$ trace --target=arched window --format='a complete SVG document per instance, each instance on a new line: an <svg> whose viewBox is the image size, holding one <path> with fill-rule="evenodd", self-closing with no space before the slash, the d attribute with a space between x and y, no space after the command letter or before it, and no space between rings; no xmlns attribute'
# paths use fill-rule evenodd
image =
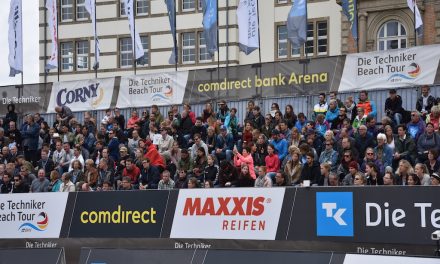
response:
<svg viewBox="0 0 440 264"><path fill-rule="evenodd" d="M403 24L395 20L391 20L383 24L379 30L378 35L378 44L377 49L380 50L398 49L407 47L407 31L403 25Z"/></svg>

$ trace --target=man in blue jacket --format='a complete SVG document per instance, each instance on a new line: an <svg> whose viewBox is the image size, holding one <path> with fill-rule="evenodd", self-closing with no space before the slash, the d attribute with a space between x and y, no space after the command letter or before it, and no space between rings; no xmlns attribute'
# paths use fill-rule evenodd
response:
<svg viewBox="0 0 440 264"><path fill-rule="evenodd" d="M281 163L287 155L288 153L288 144L286 140L280 138L280 132L276 129L275 128L272 132L272 140L269 142L274 145L274 146L277 151L278 156L280 160Z"/></svg>
<svg viewBox="0 0 440 264"><path fill-rule="evenodd" d="M220 128L220 133L217 137L215 148L212 152L213 155L216 155L218 162L225 159L230 162L232 158L232 152L234 145L234 140L232 134L228 133L227 129L223 124Z"/></svg>

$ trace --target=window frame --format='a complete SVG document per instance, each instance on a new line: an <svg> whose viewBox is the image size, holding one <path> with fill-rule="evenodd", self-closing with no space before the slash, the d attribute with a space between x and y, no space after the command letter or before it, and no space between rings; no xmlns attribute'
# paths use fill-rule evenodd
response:
<svg viewBox="0 0 440 264"><path fill-rule="evenodd" d="M75 42L75 67L76 71L86 71L90 70L90 41L88 40L79 40ZM87 67L85 68L78 68L79 64L78 62L80 57L85 57L87 61ZM87 53L81 53L81 55L80 56L79 49L79 44L81 44L82 43L86 43L87 49Z"/></svg>
<svg viewBox="0 0 440 264"><path fill-rule="evenodd" d="M118 52L119 68L124 69L131 68L134 66L133 61L133 45L132 40L130 36L126 37L122 37L118 39ZM128 40L128 42L131 47L132 48L128 51L122 51L123 43L121 42L126 40ZM126 60L122 58L123 54L129 54L130 58L130 64L128 65L123 65L123 61L127 61Z"/></svg>
<svg viewBox="0 0 440 264"><path fill-rule="evenodd" d="M85 21L89 20L89 16L90 17L85 7L85 0L75 0L75 17L76 21ZM79 11L78 13L78 8L79 8L82 7L84 8L84 11L85 17L81 18L78 17ZM78 1L84 1L84 3L79 4Z"/></svg>
<svg viewBox="0 0 440 264"><path fill-rule="evenodd" d="M61 72L74 72L75 68L76 68L75 61L75 42L73 41L63 41L65 42L60 42L60 68ZM63 53L65 49L64 45L66 45L69 44L71 45L70 50L71 48L71 54L65 55ZM70 59L71 63L70 61L70 68L68 69L64 69L64 66L65 64L63 60L65 59ZM69 63L65 63L68 65Z"/></svg>
<svg viewBox="0 0 440 264"><path fill-rule="evenodd" d="M390 41L397 40L398 44L398 46L396 49L408 48L409 46L409 37L408 30L405 25L405 24L400 21L396 19L391 19L382 23L382 24L379 28L376 35L377 44L376 49L377 51L381 51L394 50L394 49L388 49L387 42ZM397 31L397 36L387 36L387 24L392 23L392 22L396 22L398 26ZM380 33L383 28L384 32L384 37L380 37ZM405 35L402 35L401 32L402 26L405 31ZM380 48L381 43L384 43L384 49L382 50ZM405 47L402 47L402 40L405 40Z"/></svg>
<svg viewBox="0 0 440 264"><path fill-rule="evenodd" d="M76 7L75 9L76 0L65 0L67 1L71 1L71 4L64 4L63 6L63 0L61 0L60 3L60 21L61 23L68 22L73 22L76 17ZM71 18L67 19L63 19L63 9L65 9L66 8L70 8L71 10Z"/></svg>

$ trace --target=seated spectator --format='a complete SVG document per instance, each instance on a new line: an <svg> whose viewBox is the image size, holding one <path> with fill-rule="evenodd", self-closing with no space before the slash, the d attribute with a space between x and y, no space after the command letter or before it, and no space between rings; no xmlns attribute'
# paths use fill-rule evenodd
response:
<svg viewBox="0 0 440 264"><path fill-rule="evenodd" d="M425 133L421 134L417 142L417 150L418 154L417 157L417 161L422 163L426 161L428 158L428 151L431 149L436 149L438 152L440 149L440 135L434 131L434 125L431 123L427 123Z"/></svg>
<svg viewBox="0 0 440 264"><path fill-rule="evenodd" d="M290 105L286 105L285 109L285 113L284 114L283 119L286 123L289 130L293 128L297 121L297 117L293 109L292 105L288 104Z"/></svg>
<svg viewBox="0 0 440 264"><path fill-rule="evenodd" d="M236 183L236 187L253 187L255 183L255 179L250 175L250 168L247 163L242 163L241 166L239 175Z"/></svg>
<svg viewBox="0 0 440 264"><path fill-rule="evenodd" d="M315 156L313 152L309 151L306 155L306 162L303 166L301 173L301 177L300 180L301 184L303 184L305 179L306 180L310 181L310 185L318 185L322 186L323 184L323 179L320 172L320 167L319 162L315 160Z"/></svg>
<svg viewBox="0 0 440 264"><path fill-rule="evenodd" d="M265 169L267 173L267 176L273 180L274 182L274 178L276 173L280 168L281 164L281 162L275 148L273 144L269 144L267 148L267 152L268 154L265 159Z"/></svg>
<svg viewBox="0 0 440 264"><path fill-rule="evenodd" d="M331 171L336 171L337 168L338 152L333 149L333 144L334 144L332 139L330 139L325 141L325 148L321 153L319 160L319 163L323 164L324 163L331 165Z"/></svg>
<svg viewBox="0 0 440 264"><path fill-rule="evenodd" d="M274 187L282 187L289 186L291 185L289 181L288 182L289 178L283 171L277 171L275 177L275 182L273 186Z"/></svg>
<svg viewBox="0 0 440 264"><path fill-rule="evenodd" d="M427 161L426 159L425 164L427 167L430 175L431 175L435 172L439 172L440 168L440 162L438 161L439 153L436 149L430 149L428 152Z"/></svg>
<svg viewBox="0 0 440 264"><path fill-rule="evenodd" d="M195 159L193 160L194 164L193 165L193 169L192 173L193 173L192 177L196 177L199 182L201 182L204 180L203 177L204 176L203 174L204 170L207 165L207 156L203 147L199 147L198 151L197 149L197 154Z"/></svg>
<svg viewBox="0 0 440 264"><path fill-rule="evenodd" d="M138 148L139 142L141 139L137 130L133 130L132 135L132 137L128 139L128 150L130 154L134 153L137 148Z"/></svg>
<svg viewBox="0 0 440 264"><path fill-rule="evenodd" d="M414 141L413 138L406 133L407 131L406 127L404 125L400 125L399 127L398 125L398 135L394 137L395 150L394 154L393 167L396 168L399 161L404 159L410 162L411 163L415 161L416 150L416 146Z"/></svg>
<svg viewBox="0 0 440 264"><path fill-rule="evenodd" d="M336 100L330 100L329 103L328 110L326 113L325 117L325 121L327 121L330 125L338 118L339 114L339 108L337 104Z"/></svg>
<svg viewBox="0 0 440 264"><path fill-rule="evenodd" d="M368 148L367 148L365 152L365 156L362 162L360 169L362 172L366 172L365 168L368 163L374 163L376 166L380 175L382 175L384 174L384 170L385 168L381 162L381 160L377 159L377 158L374 153L374 149L370 147Z"/></svg>
<svg viewBox="0 0 440 264"><path fill-rule="evenodd" d="M232 156L234 145L234 140L232 134L228 133L228 132L225 126L221 126L220 130L220 134L217 136L215 141L216 143L215 147L215 151L212 151L211 154L215 155L217 159L217 160L221 161L225 159L228 161L232 161Z"/></svg>
<svg viewBox="0 0 440 264"><path fill-rule="evenodd" d="M127 122L127 129L134 129L134 126L140 119L136 110L135 110L131 112L131 115Z"/></svg>
<svg viewBox="0 0 440 264"><path fill-rule="evenodd" d="M413 173L413 174L408 175L407 180L405 185L408 186L420 186L421 184L419 177Z"/></svg>
<svg viewBox="0 0 440 264"><path fill-rule="evenodd" d="M141 173L140 169L134 164L133 165L133 160L130 158L128 158L125 162L125 167L123 170L122 175L123 179L124 177L128 177L131 179L131 183L134 188L136 188L138 185L138 179Z"/></svg>
<svg viewBox="0 0 440 264"><path fill-rule="evenodd" d="M357 115L352 123L352 125L354 129L358 129L361 125L365 125L366 124L366 120L367 116L365 113L363 108L361 107L360 106L357 110Z"/></svg>
<svg viewBox="0 0 440 264"><path fill-rule="evenodd" d="M216 118L218 121L219 119L222 125L223 125L227 116L229 115L229 109L227 105L225 100L221 100L218 104L219 108L216 114Z"/></svg>
<svg viewBox="0 0 440 264"><path fill-rule="evenodd" d="M359 127L358 132L355 136L355 146L359 153L359 157L358 161L360 161L364 159L366 149L369 148L373 148L376 144L373 136L367 133L367 126L363 125Z"/></svg>
<svg viewBox="0 0 440 264"><path fill-rule="evenodd" d="M413 111L412 113L411 111L411 120L407 125L407 130L409 134L414 140L416 142L417 142L419 137L425 132L425 126L426 126L424 122L420 117L418 112L417 111Z"/></svg>
<svg viewBox="0 0 440 264"><path fill-rule="evenodd" d="M45 171L43 169L39 169L38 172L37 178L33 180L31 185L30 188L30 192L34 193L39 192L48 192L49 190L49 186L50 182L49 181L46 177L45 175Z"/></svg>
<svg viewBox="0 0 440 264"><path fill-rule="evenodd" d="M219 179L220 187L233 187L237 186L238 174L237 170L236 170L235 166L232 165L232 163L225 160L224 160L220 162L220 163Z"/></svg>
<svg viewBox="0 0 440 264"><path fill-rule="evenodd" d="M395 184L398 185L406 185L408 175L413 174L414 172L413 168L409 162L408 161L403 159L404 160L400 160L398 168L395 174L396 174L396 180Z"/></svg>
<svg viewBox="0 0 440 264"><path fill-rule="evenodd" d="M307 120L306 116L302 112L298 114L298 119L296 123L295 122L295 127L301 132L305 126L308 121Z"/></svg>
<svg viewBox="0 0 440 264"><path fill-rule="evenodd" d="M204 151L207 157L208 153L208 148L207 146L203 141L200 134L195 134L194 137L194 144L191 146L190 151L191 158L194 160L197 156L197 152L200 147L204 148ZM225 127L224 130L226 130Z"/></svg>
<svg viewBox="0 0 440 264"><path fill-rule="evenodd" d="M258 169L258 176L255 181L254 186L257 187L272 187L272 179L269 177L267 175L265 166L260 166Z"/></svg>
<svg viewBox="0 0 440 264"><path fill-rule="evenodd" d="M320 137L323 137L326 131L330 129L330 126L327 120L325 120L325 116L321 114L319 114L316 116L315 129L316 131Z"/></svg>
<svg viewBox="0 0 440 264"><path fill-rule="evenodd" d="M286 163L284 167L284 171L289 178L290 176L289 182L293 185L298 185L300 182L300 178L302 169L302 165L300 159L300 152L298 148L294 148L293 146L289 147L290 158Z"/></svg>
<svg viewBox="0 0 440 264"><path fill-rule="evenodd" d="M177 177L175 179L175 188L178 189L183 189L188 187L188 180L186 171L183 169L178 169L177 173Z"/></svg>
<svg viewBox="0 0 440 264"><path fill-rule="evenodd" d="M377 135L377 145L374 149L374 154L378 160L380 160L384 167L391 166L392 166L393 154L393 152L390 147L386 144L385 144L387 139L385 134L381 133Z"/></svg>
<svg viewBox="0 0 440 264"><path fill-rule="evenodd" d="M323 177L323 186L328 186L330 185L330 181L331 165L325 162L320 164L320 169L321 177Z"/></svg>
<svg viewBox="0 0 440 264"><path fill-rule="evenodd" d="M26 183L22 181L22 177L19 175L15 175L13 178L13 184L12 193L29 193L30 189L30 186ZM1 190L1 186L0 188Z"/></svg>
<svg viewBox="0 0 440 264"><path fill-rule="evenodd" d="M109 156L114 160L119 160L120 156L119 155L119 141L117 137L116 136L116 130L112 130L108 132L109 141L107 147L109 152Z"/></svg>
<svg viewBox="0 0 440 264"><path fill-rule="evenodd" d="M78 160L84 167L85 162L83 157L81 153L81 150L79 146L76 146L73 150L73 154L74 154L71 160L70 165L68 171L71 172L69 171L73 170L72 163L76 160Z"/></svg>
<svg viewBox="0 0 440 264"><path fill-rule="evenodd" d="M119 190L124 191L128 191L133 190L133 188L130 177L126 176L124 177L123 177L118 189Z"/></svg>
<svg viewBox="0 0 440 264"><path fill-rule="evenodd" d="M189 189L200 188L201 186L200 187L200 182L198 181L196 177L191 177L190 179L189 177L188 184L187 188Z"/></svg>
<svg viewBox="0 0 440 264"><path fill-rule="evenodd" d="M358 163L355 161L351 161L348 166L349 167L348 171L350 172L343 178L342 183L345 186L349 186L354 185L355 177L357 175L363 176L362 177L362 178L364 177L363 173L360 172Z"/></svg>
<svg viewBox="0 0 440 264"><path fill-rule="evenodd" d="M385 104L385 112L387 116L393 120L396 125L400 125L402 123L403 115L405 111L402 106L402 99L397 93L395 89L391 89L389 92L389 97L386 99Z"/></svg>
<svg viewBox="0 0 440 264"><path fill-rule="evenodd" d="M430 175L428 169L425 164L419 163L417 163L414 168L414 172L417 177L418 177L421 184L419 185L428 186L430 185Z"/></svg>
<svg viewBox="0 0 440 264"><path fill-rule="evenodd" d="M290 129L288 128L287 123L286 121L282 120L279 125L280 137L286 140L288 143L291 142L291 133L292 133Z"/></svg>
<svg viewBox="0 0 440 264"><path fill-rule="evenodd" d="M436 173L431 174L431 185L434 186L440 186L440 177L439 173L435 172Z"/></svg>
<svg viewBox="0 0 440 264"><path fill-rule="evenodd" d="M202 117L202 121L203 123L207 123L209 118L210 118L216 115L215 114L212 104L213 103L207 103L206 102L205 107L203 110Z"/></svg>
<svg viewBox="0 0 440 264"><path fill-rule="evenodd" d="M267 139L268 138L271 138L272 134L273 129L274 131L274 126L271 121L271 119L272 119L270 114L267 114L264 119L264 123L261 127L260 125L261 131L261 133L265 135Z"/></svg>
<svg viewBox="0 0 440 264"><path fill-rule="evenodd" d="M439 131L440 119L440 107L439 105L435 105L431 108L431 112L430 114L426 116L426 123L432 123L434 127L434 131L437 132Z"/></svg>
<svg viewBox="0 0 440 264"><path fill-rule="evenodd" d="M114 173L112 169L108 167L108 161L104 158L100 160L98 167L99 168L98 171L97 188L102 188L104 183L107 182L111 184L113 187L114 181Z"/></svg>
<svg viewBox="0 0 440 264"><path fill-rule="evenodd" d="M170 160L171 156L170 158L172 148L174 141L173 137L170 136L169 133L168 129L164 128L161 128L160 131L161 136L157 144L159 155L160 153L165 160Z"/></svg>
<svg viewBox="0 0 440 264"><path fill-rule="evenodd" d="M383 185L387 186L391 186L394 185L394 176L392 172L386 172L383 178Z"/></svg>
<svg viewBox="0 0 440 264"><path fill-rule="evenodd" d="M360 173L359 172L355 174L353 184L355 186L365 186L366 184L366 180L365 176L364 176Z"/></svg>
<svg viewBox="0 0 440 264"><path fill-rule="evenodd" d="M175 183L170 177L170 173L168 170L164 170L162 174L162 178L159 182L158 185L158 189L161 190L170 190L174 188L175 184Z"/></svg>
<svg viewBox="0 0 440 264"><path fill-rule="evenodd" d="M233 138L236 139L238 138L239 121L238 120L237 115L236 117L237 110L236 108L232 108L230 111L229 115L226 118L224 124L229 134L232 134ZM205 130L205 139L206 137L206 129L204 126ZM251 123L250 120L249 123Z"/></svg>
<svg viewBox="0 0 440 264"><path fill-rule="evenodd" d="M288 153L288 144L286 140L280 138L280 134L279 130L275 129L272 132L272 139L269 143L273 145L277 153L277 154L280 161L281 163L287 155Z"/></svg>
<svg viewBox="0 0 440 264"><path fill-rule="evenodd" d="M152 189L156 189L158 188L158 184L160 180L160 173L158 168L150 163L150 161L147 157L146 159L144 159L142 163L142 167L140 171L139 184L139 189L141 190Z"/></svg>
<svg viewBox="0 0 440 264"><path fill-rule="evenodd" d="M13 184L12 184L10 176L8 174L4 174L6 175L3 175L2 182L0 186L0 193L4 194L11 193L13 188Z"/></svg>
<svg viewBox="0 0 440 264"><path fill-rule="evenodd" d="M24 183L31 185L33 181L37 178L34 174L29 172L29 169L25 166L21 166L19 171L19 175L20 175ZM13 173L8 173L11 175L16 175ZM49 176L48 179L50 179Z"/></svg>
<svg viewBox="0 0 440 264"><path fill-rule="evenodd" d="M74 183L73 184L70 180L70 176L68 173L64 173L61 178L62 183L61 184L59 188L59 192L74 192L76 189Z"/></svg>
<svg viewBox="0 0 440 264"><path fill-rule="evenodd" d="M212 152L216 150L215 149L217 142L217 134L216 136L214 127L209 126L207 129L207 133L206 142L205 142L208 147L208 152L210 153L214 153Z"/></svg>
<svg viewBox="0 0 440 264"><path fill-rule="evenodd" d="M50 184L49 182L48 192L59 192L60 187L62 183L61 177L57 171L52 171L50 174L49 178Z"/></svg>
<svg viewBox="0 0 440 264"><path fill-rule="evenodd" d="M85 183L86 181L91 189L96 190L97 186L98 177L99 177L97 168L96 168L94 163L93 160L89 159L85 161L85 169L84 173Z"/></svg>
<svg viewBox="0 0 440 264"><path fill-rule="evenodd" d="M209 154L207 160L207 165L204 170L203 177L203 182L210 181L218 185L219 166L215 164L216 160L215 155Z"/></svg>
<svg viewBox="0 0 440 264"><path fill-rule="evenodd" d="M150 164L157 167L159 170L159 172L161 172L166 168L164 160L157 150L155 145L152 144L151 140L145 140L145 144L147 147L146 153L144 156L144 158L148 158L150 160Z"/></svg>
<svg viewBox="0 0 440 264"><path fill-rule="evenodd" d="M44 170L46 174L46 178L49 178L49 175L51 171L55 168L53 161L54 160L50 160L48 154L49 154L47 150L42 150L41 153L41 158L37 163L37 168L40 169L44 169Z"/></svg>
<svg viewBox="0 0 440 264"><path fill-rule="evenodd" d="M365 176L367 181L366 184L371 186L378 185L383 185L383 179L379 169L376 164L372 162L368 162L365 166Z"/></svg>

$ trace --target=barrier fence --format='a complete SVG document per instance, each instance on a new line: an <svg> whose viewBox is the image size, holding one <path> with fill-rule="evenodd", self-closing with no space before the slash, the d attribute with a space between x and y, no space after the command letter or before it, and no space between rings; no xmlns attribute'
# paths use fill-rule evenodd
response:
<svg viewBox="0 0 440 264"><path fill-rule="evenodd" d="M0 248L65 248L67 259L79 260L81 248L113 248L201 249L296 250L331 251L349 253L389 255L416 255L433 256L436 241L430 239L433 232L440 229L440 202L438 198L438 188L433 187L394 187L360 188L348 187L278 188L262 189L258 188L178 190L164 191L129 191L125 192L13 194L0 196L0 230Z"/></svg>

